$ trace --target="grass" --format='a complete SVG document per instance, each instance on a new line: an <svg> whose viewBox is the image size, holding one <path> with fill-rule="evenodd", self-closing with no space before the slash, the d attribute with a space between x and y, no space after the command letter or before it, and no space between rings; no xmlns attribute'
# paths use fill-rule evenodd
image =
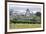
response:
<svg viewBox="0 0 46 34"><path fill-rule="evenodd" d="M11 23L10 25L10 29L17 29L28 28L40 28L41 26L41 24L15 24Z"/></svg>

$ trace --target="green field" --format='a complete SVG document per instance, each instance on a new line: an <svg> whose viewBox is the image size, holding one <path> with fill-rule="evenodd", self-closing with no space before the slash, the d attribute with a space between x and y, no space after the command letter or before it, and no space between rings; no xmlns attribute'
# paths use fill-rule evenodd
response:
<svg viewBox="0 0 46 34"><path fill-rule="evenodd" d="M40 28L41 26L41 24L17 24L11 23L10 25L10 29L17 29L28 28Z"/></svg>

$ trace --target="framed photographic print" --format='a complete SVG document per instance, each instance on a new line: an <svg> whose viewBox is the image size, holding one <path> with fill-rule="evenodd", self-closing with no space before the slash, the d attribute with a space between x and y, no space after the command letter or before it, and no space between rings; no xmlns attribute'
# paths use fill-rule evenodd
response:
<svg viewBox="0 0 46 34"><path fill-rule="evenodd" d="M6 21L5 26L6 27L5 32L16 32L14 33L18 32L16 33L21 32L33 32L44 31L44 3L42 2L32 2L20 1L8 1L4 4L6 5L5 8L5 23Z"/></svg>

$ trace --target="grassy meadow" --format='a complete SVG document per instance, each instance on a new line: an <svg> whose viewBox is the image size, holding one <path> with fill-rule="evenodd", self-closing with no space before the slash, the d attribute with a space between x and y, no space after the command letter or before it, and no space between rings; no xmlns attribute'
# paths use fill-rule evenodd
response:
<svg viewBox="0 0 46 34"><path fill-rule="evenodd" d="M40 28L41 26L41 24L17 24L11 23L10 25L10 29L18 29L29 28Z"/></svg>

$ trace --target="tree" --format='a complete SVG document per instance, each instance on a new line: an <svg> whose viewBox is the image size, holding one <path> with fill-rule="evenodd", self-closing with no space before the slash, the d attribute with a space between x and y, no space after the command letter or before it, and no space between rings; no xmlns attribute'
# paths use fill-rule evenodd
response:
<svg viewBox="0 0 46 34"><path fill-rule="evenodd" d="M39 22L36 22L40 24L41 22L41 13L39 12L38 11L35 15L39 17L36 17L36 20Z"/></svg>
<svg viewBox="0 0 46 34"><path fill-rule="evenodd" d="M34 15L39 16L41 16L41 14L42 13L38 12Z"/></svg>
<svg viewBox="0 0 46 34"><path fill-rule="evenodd" d="M13 11L13 9L10 9L10 17L12 15Z"/></svg>

